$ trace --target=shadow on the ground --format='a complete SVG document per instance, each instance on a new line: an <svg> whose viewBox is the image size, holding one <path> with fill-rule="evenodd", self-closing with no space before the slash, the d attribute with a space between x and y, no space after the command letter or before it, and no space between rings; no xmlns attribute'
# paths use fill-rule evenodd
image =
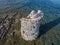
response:
<svg viewBox="0 0 60 45"><path fill-rule="evenodd" d="M57 19L46 24L40 27L40 35L37 37L39 37L44 34L52 28L60 23L60 17L58 18Z"/></svg>

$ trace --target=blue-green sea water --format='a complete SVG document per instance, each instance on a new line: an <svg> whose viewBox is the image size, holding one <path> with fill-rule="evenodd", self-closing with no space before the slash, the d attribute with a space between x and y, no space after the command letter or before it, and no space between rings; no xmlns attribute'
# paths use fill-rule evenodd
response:
<svg viewBox="0 0 60 45"><path fill-rule="evenodd" d="M32 10L36 10L35 11L39 10L39 9L43 11L44 15L44 16L41 20L41 24L43 25L41 29L41 32L40 32L42 36L43 34L45 38L44 43L45 41L44 45L60 45L60 6L59 1L51 0L0 0L0 11L1 13L8 12L6 13L11 12L17 12L21 13L22 17L26 17ZM39 43L38 45L40 45ZM54 1L55 1L55 2L54 3ZM57 5L57 3L58 3L58 4Z"/></svg>

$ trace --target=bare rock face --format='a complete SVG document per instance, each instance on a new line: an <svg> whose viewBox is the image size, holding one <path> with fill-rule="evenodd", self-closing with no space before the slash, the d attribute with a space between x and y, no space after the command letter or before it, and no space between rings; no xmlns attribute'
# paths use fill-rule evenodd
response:
<svg viewBox="0 0 60 45"><path fill-rule="evenodd" d="M33 10L32 10L30 14L25 18L22 18L21 21L21 34L23 39L32 41L33 40L34 40L38 37L39 33L40 21L40 20L43 16L44 15L39 9L37 13Z"/></svg>

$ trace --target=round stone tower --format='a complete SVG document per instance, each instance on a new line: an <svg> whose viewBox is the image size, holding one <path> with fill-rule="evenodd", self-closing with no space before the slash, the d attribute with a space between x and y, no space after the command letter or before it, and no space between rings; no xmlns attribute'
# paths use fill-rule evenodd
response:
<svg viewBox="0 0 60 45"><path fill-rule="evenodd" d="M38 10L37 14L33 9L30 14L25 18L22 18L20 19L21 23L21 35L23 39L33 41L31 40L35 40L39 35L39 31L40 23L40 19L45 15L40 11L42 10Z"/></svg>

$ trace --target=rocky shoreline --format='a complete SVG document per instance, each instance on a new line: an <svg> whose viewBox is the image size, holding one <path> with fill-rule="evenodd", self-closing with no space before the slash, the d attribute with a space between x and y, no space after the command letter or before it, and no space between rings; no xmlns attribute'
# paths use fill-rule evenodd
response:
<svg viewBox="0 0 60 45"><path fill-rule="evenodd" d="M9 29L14 22L15 22L15 18L17 14L16 12L15 14L11 16L7 15L3 17L4 16L0 17L1 18L0 23L0 39L3 39L6 34L9 30Z"/></svg>

